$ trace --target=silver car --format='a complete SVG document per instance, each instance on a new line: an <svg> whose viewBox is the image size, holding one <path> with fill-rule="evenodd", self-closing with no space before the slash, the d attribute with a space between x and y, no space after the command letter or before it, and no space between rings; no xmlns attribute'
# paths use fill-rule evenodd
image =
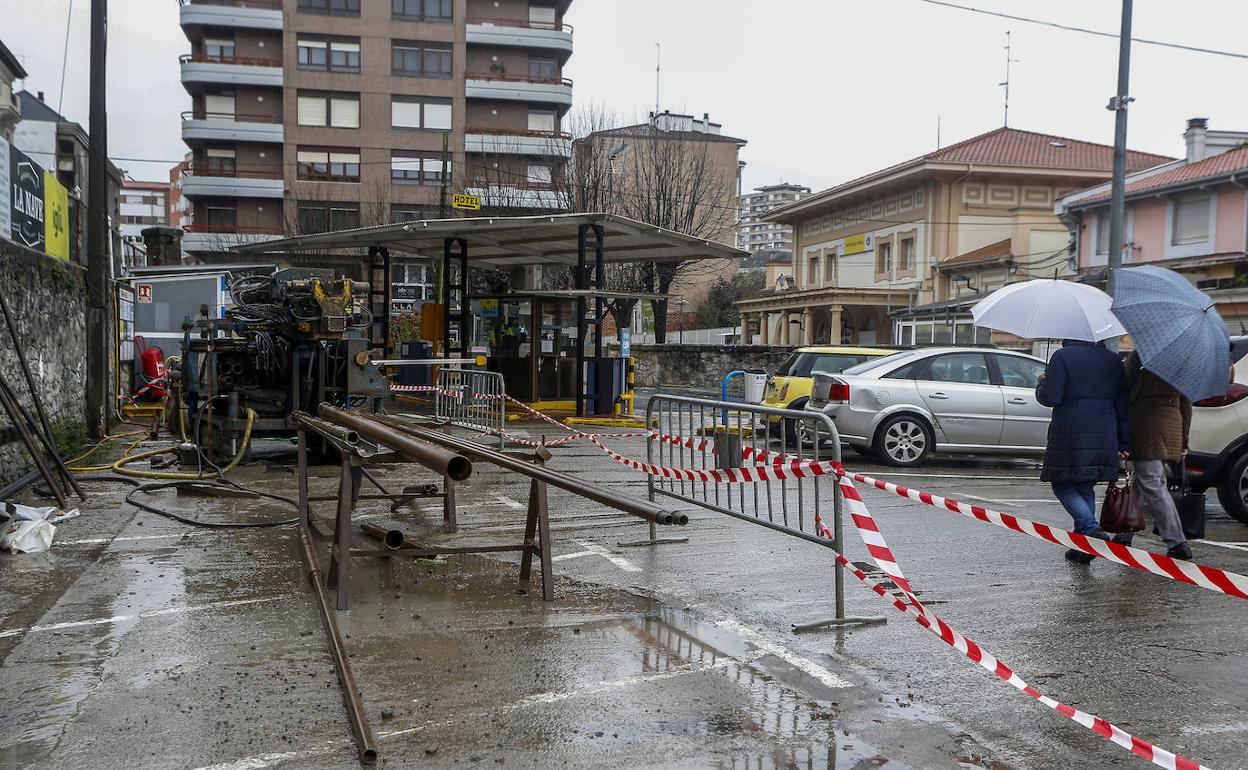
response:
<svg viewBox="0 0 1248 770"><path fill-rule="evenodd" d="M839 374L815 372L812 395L805 408L825 413L834 420L844 444L893 466L915 466L933 452L1021 455L1043 454L1051 410L1038 403L1033 392L1046 365L1042 360L1016 352L977 348L929 348L901 352L851 367Z"/></svg>

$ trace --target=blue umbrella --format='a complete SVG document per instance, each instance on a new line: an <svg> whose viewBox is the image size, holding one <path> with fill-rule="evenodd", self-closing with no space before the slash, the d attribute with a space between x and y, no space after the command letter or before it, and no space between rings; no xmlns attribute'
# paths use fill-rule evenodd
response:
<svg viewBox="0 0 1248 770"><path fill-rule="evenodd" d="M1116 270L1116 287L1112 309L1132 338L1144 367L1160 377L1193 401L1225 394L1230 370L1228 329L1214 307L1214 302L1179 273L1153 266Z"/></svg>

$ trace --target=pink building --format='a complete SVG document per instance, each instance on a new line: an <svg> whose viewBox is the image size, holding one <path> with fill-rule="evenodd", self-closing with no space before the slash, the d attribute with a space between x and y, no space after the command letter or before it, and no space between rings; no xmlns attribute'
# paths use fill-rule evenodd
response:
<svg viewBox="0 0 1248 770"><path fill-rule="evenodd" d="M1181 272L1216 300L1220 312L1234 330L1248 326L1248 132L1209 131L1206 118L1188 120L1185 158L1127 175L1123 265L1150 263ZM1075 236L1078 269L1086 281L1103 282L1109 249L1109 183L1067 195L1057 201L1056 211Z"/></svg>

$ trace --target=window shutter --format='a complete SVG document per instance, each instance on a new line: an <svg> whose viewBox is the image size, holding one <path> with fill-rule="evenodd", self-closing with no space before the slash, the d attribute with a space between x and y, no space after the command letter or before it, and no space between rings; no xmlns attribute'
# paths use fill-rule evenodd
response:
<svg viewBox="0 0 1248 770"><path fill-rule="evenodd" d="M324 97L314 96L299 96L297 101L298 115L298 124L304 126L328 126L327 101Z"/></svg>
<svg viewBox="0 0 1248 770"><path fill-rule="evenodd" d="M359 128L359 99L336 97L330 99L330 125L334 127L347 128Z"/></svg>
<svg viewBox="0 0 1248 770"><path fill-rule="evenodd" d="M358 152L331 152L329 155L329 162L336 164L351 164L358 165L360 162L360 156Z"/></svg>
<svg viewBox="0 0 1248 770"><path fill-rule="evenodd" d="M304 164L323 163L327 162L327 156L325 152L319 151L298 150L297 153L297 162Z"/></svg>
<svg viewBox="0 0 1248 770"><path fill-rule="evenodd" d="M235 115L235 97L232 95L219 95L209 94L205 96L205 112L211 115L226 116L231 116Z"/></svg>
<svg viewBox="0 0 1248 770"><path fill-rule="evenodd" d="M528 129L532 131L540 131L553 132L555 129L555 117L554 113L541 111L529 111L528 116Z"/></svg>
<svg viewBox="0 0 1248 770"><path fill-rule="evenodd" d="M418 128L421 126L420 117L420 109L421 105L417 102L392 101L392 126L400 128Z"/></svg>
<svg viewBox="0 0 1248 770"><path fill-rule="evenodd" d="M236 158L236 151L232 148L216 148L210 147L206 149L206 156L210 158Z"/></svg>
<svg viewBox="0 0 1248 770"><path fill-rule="evenodd" d="M432 129L451 129L452 125L452 109L451 104L429 103L424 104L424 127Z"/></svg>
<svg viewBox="0 0 1248 770"><path fill-rule="evenodd" d="M1210 198L1202 198L1176 201L1174 205L1174 216L1173 243L1177 245L1203 242L1209 239L1209 224Z"/></svg>

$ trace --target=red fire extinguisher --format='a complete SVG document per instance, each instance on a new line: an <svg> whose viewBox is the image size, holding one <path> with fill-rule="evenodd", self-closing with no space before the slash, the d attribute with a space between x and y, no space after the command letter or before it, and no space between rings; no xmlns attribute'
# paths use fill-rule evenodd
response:
<svg viewBox="0 0 1248 770"><path fill-rule="evenodd" d="M163 354L159 347L148 347L144 338L136 336L135 343L139 350L142 375L145 384L135 395L136 397L145 392L149 393L157 399L164 398L167 393L165 378L166 373Z"/></svg>

